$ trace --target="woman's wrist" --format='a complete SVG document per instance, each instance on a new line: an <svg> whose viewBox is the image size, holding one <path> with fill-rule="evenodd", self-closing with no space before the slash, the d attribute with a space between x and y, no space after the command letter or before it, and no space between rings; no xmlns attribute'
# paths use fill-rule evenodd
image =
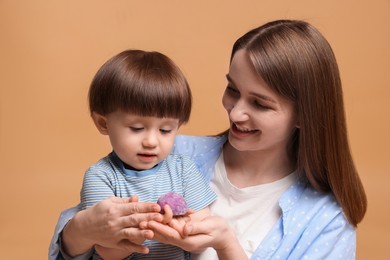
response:
<svg viewBox="0 0 390 260"><path fill-rule="evenodd" d="M62 248L66 254L72 257L83 254L93 249L94 245L94 241L88 239L88 234L86 226L83 225L84 219L85 211L80 211L68 222L63 231L61 235L62 244Z"/></svg>
<svg viewBox="0 0 390 260"><path fill-rule="evenodd" d="M233 230L229 229L223 237L223 241L224 241L221 245L213 249L217 250L216 251L218 256L218 259L223 260L248 259L248 258L245 252L239 242Z"/></svg>

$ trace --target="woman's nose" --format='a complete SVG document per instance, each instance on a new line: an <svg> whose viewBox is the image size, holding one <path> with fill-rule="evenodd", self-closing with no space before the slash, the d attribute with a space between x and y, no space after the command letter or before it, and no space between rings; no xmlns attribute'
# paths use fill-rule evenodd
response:
<svg viewBox="0 0 390 260"><path fill-rule="evenodd" d="M229 118L230 116L231 121L236 122L240 122L245 121L249 119L249 117L247 109L245 102L238 100L232 107L229 113Z"/></svg>

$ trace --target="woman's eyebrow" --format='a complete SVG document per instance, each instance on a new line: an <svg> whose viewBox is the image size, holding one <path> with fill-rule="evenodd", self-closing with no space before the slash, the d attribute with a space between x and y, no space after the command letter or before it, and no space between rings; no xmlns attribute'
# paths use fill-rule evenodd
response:
<svg viewBox="0 0 390 260"><path fill-rule="evenodd" d="M228 82L233 84L235 87L235 84L231 77L230 78L229 74L226 74L226 77Z"/></svg>
<svg viewBox="0 0 390 260"><path fill-rule="evenodd" d="M250 94L260 99L273 103L277 103L277 101L272 98L268 96L253 92L250 92ZM230 74L226 74L226 77L229 83L230 83L234 86L236 86L236 85L233 80L229 75Z"/></svg>

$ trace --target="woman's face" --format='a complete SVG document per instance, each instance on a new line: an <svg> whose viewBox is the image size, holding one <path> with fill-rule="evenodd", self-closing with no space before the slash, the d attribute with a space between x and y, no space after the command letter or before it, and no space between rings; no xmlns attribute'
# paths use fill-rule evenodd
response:
<svg viewBox="0 0 390 260"><path fill-rule="evenodd" d="M297 125L297 121L293 103L275 93L255 71L245 50L239 50L235 54L232 60L227 78L228 84L222 99L223 105L227 112L230 120L229 141L234 148L240 151L277 151L286 150L290 138Z"/></svg>

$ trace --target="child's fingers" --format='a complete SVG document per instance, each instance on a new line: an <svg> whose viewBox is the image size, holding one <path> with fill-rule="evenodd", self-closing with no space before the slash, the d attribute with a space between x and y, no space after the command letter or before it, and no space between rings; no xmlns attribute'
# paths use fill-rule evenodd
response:
<svg viewBox="0 0 390 260"><path fill-rule="evenodd" d="M138 202L139 201L139 197L136 195L135 195L131 197L131 202Z"/></svg>
<svg viewBox="0 0 390 260"><path fill-rule="evenodd" d="M163 222L161 223L167 224L172 221L173 217L173 213L172 210L169 205L164 205L164 206L163 210L164 208Z"/></svg>
<svg viewBox="0 0 390 260"><path fill-rule="evenodd" d="M186 237L186 236L190 235L193 229L193 227L192 223L186 223L183 228L182 237Z"/></svg>
<svg viewBox="0 0 390 260"><path fill-rule="evenodd" d="M181 237L185 236L183 234L183 228L186 223L184 219L182 218L173 218L171 222L170 221L168 225L177 231L180 235Z"/></svg>
<svg viewBox="0 0 390 260"><path fill-rule="evenodd" d="M192 209L188 209L187 213L185 214L188 215L195 213L196 212Z"/></svg>

